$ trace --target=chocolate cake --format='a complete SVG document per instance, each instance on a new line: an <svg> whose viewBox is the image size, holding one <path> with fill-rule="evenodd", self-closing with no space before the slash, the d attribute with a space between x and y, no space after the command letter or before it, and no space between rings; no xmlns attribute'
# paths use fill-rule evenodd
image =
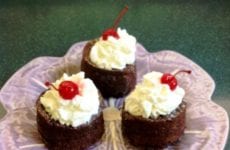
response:
<svg viewBox="0 0 230 150"><path fill-rule="evenodd" d="M108 70L104 69L98 67L90 61L89 54L92 47L95 44L96 40L91 40L93 41L88 42L84 48L83 53L83 55L81 63L81 70L85 72L86 77L87 77L93 80L95 84L100 91L103 97L107 98L110 97L117 97L115 98L121 97L127 95L130 91L134 89L136 82L136 68L135 64L133 65L126 65L126 67L125 68L121 70L117 69Z"/></svg>
<svg viewBox="0 0 230 150"><path fill-rule="evenodd" d="M37 124L38 130L45 144L48 148L48 149L55 150L83 150L87 148L97 142L102 136L104 132L104 122L101 107L98 114L93 116L92 117L90 122L85 124L83 124L77 127L68 126L60 124L59 122L52 119L51 119L50 115L46 112L39 99L36 104L37 110Z"/></svg>
<svg viewBox="0 0 230 150"><path fill-rule="evenodd" d="M177 142L183 133L185 128L185 120L186 106L185 102L183 102L178 106L179 107L170 114L165 116L159 116L155 119L156 118L144 118L140 116L134 116L132 115L128 112L124 110L124 107L122 110L122 129L123 135L132 145L144 147L161 148L165 147L169 144L171 144Z"/></svg>
<svg viewBox="0 0 230 150"><path fill-rule="evenodd" d="M81 150L85 149L94 144L101 139L104 132L104 123L102 111L103 107L103 100L99 92L94 84L91 79L85 78L84 72L80 72L70 76L64 73L61 78L52 83L46 81L45 84L48 88L39 98L36 103L37 113L37 124L38 130L45 144L49 149L56 150L61 150L65 149L70 150Z"/></svg>

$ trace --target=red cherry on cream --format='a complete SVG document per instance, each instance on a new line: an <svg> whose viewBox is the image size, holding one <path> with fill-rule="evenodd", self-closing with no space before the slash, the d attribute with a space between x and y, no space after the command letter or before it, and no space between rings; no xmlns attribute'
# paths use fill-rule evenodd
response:
<svg viewBox="0 0 230 150"><path fill-rule="evenodd" d="M79 95L79 92L77 84L73 83L75 82L69 81L63 81L59 86L59 93L62 98L66 99L70 99L74 98L78 93Z"/></svg>
<svg viewBox="0 0 230 150"><path fill-rule="evenodd" d="M102 39L105 40L107 40L109 36L113 36L114 38L119 39L119 36L117 32L112 28L105 30L102 35Z"/></svg>
<svg viewBox="0 0 230 150"><path fill-rule="evenodd" d="M114 22L113 27L106 30L102 33L102 38L103 40L107 40L109 36L113 36L114 38L119 39L119 36L117 32L116 31L118 25L121 19L125 14L128 10L128 6L125 6L120 12L115 21Z"/></svg>
<svg viewBox="0 0 230 150"><path fill-rule="evenodd" d="M167 73L163 74L163 76L161 78L161 83L164 84L168 84L171 90L174 90L175 89L177 85L177 81L175 77L172 75L168 73Z"/></svg>
<svg viewBox="0 0 230 150"><path fill-rule="evenodd" d="M173 75L169 73L166 73L162 75L161 79L161 83L164 84L168 84L168 85L172 91L176 89L177 85L177 81L175 77L178 73L184 72L189 74L192 72L189 70L181 70L177 72Z"/></svg>
<svg viewBox="0 0 230 150"><path fill-rule="evenodd" d="M48 82L45 83L46 86L51 86L58 91L60 96L64 99L69 100L73 99L78 93L79 95L79 92L78 85L75 83L71 81L64 81L59 85L59 89L58 90L55 86Z"/></svg>

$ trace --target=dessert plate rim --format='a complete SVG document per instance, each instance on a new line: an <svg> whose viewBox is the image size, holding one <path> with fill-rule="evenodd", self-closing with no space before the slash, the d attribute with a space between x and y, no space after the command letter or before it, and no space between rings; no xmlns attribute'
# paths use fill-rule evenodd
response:
<svg viewBox="0 0 230 150"><path fill-rule="evenodd" d="M24 69L32 66L30 65L41 60L46 61L46 60L53 61L58 61L61 59L65 61L66 58L70 58L75 56L71 55L75 52L76 47L80 47L84 46L87 41L82 41L84 42L78 42L72 45L64 56L62 57L44 56L35 58L30 61L23 66L14 73L5 83L2 87L0 91L0 101L2 104L4 109L7 111L4 117L0 119L0 122L7 119L8 114L16 109L18 109L17 107L13 108L11 108L7 105L5 103L3 99L2 98L5 93L6 90L7 92L7 88L9 88L11 81L18 77L18 74L22 74L25 70ZM205 98L207 99L206 103L209 103L216 106L222 112L225 117L225 122L227 129L225 130L229 131L229 126L228 115L225 109L221 106L214 102L211 97L215 89L215 83L211 76L201 67L197 64L187 57L175 51L171 50L160 50L156 52L150 52L145 49L142 45L138 43L137 46L139 50L140 48L143 52L144 53L150 57L154 57L155 54L164 55L168 54L171 55L176 55L186 60L188 62L186 63L191 63L193 66L194 67L198 68L207 79L208 79L210 88L209 91L210 93ZM224 135L223 141L221 147L223 150L226 143L228 137L228 133L225 137ZM19 107L19 109L22 108L24 107ZM0 130L1 132L1 128Z"/></svg>

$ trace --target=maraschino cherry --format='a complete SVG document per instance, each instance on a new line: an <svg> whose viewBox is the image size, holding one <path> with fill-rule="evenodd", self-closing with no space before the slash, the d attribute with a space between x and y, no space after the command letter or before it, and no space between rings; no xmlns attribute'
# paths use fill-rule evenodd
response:
<svg viewBox="0 0 230 150"><path fill-rule="evenodd" d="M107 40L109 36L113 36L114 38L119 39L119 36L117 32L116 31L116 30L121 19L125 14L128 10L128 6L125 6L120 12L118 16L114 22L113 27L106 30L102 33L102 38L103 40Z"/></svg>
<svg viewBox="0 0 230 150"><path fill-rule="evenodd" d="M78 93L79 95L79 92L78 85L75 83L71 81L65 81L61 82L58 89L52 84L50 82L46 82L45 85L49 87L50 86L51 86L56 90L58 91L60 96L64 99L69 100L73 99Z"/></svg>
<svg viewBox="0 0 230 150"><path fill-rule="evenodd" d="M102 39L105 40L107 40L109 36L113 36L114 38L119 39L119 35L118 34L113 28L108 28L110 29L105 30L102 35Z"/></svg>
<svg viewBox="0 0 230 150"><path fill-rule="evenodd" d="M182 72L190 74L191 72L191 70L181 70L177 72L173 75L169 73L166 73L162 75L161 79L161 83L164 84L168 84L170 88L172 91L176 89L177 85L177 81L175 77L178 73L182 73Z"/></svg>

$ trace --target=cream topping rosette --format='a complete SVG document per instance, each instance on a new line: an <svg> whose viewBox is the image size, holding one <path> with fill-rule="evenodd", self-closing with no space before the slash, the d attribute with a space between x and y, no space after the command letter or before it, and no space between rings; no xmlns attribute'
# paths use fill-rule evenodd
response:
<svg viewBox="0 0 230 150"><path fill-rule="evenodd" d="M109 36L107 40L104 40L101 36L99 39L92 48L89 56L91 61L98 67L104 69L110 70L115 69L119 69L121 70L125 68L127 64L134 64L135 60L136 44L136 38L133 36L128 34L126 30L124 29L118 28L117 30L118 38L111 36Z"/></svg>
<svg viewBox="0 0 230 150"><path fill-rule="evenodd" d="M134 90L125 100L125 111L127 111L131 114L135 116L141 116L145 118L149 118L151 117L156 118L160 115L167 115L171 113L173 111L180 105L185 94L185 92L182 88L178 86L173 90L170 89L169 85L161 83L161 78L163 74L159 72L151 72L143 76L143 81L137 85L136 86Z"/></svg>
<svg viewBox="0 0 230 150"><path fill-rule="evenodd" d="M74 75L70 76L66 74L65 74L58 80L51 84L55 87L50 87L41 97L40 99L41 103L44 107L46 112L50 115L52 119L59 121L62 124L66 125L70 125L74 127L76 127L82 124L86 123L90 121L92 116L98 113L100 103L98 91L91 79L85 78L84 72L80 72ZM71 99L65 99L61 97L59 91L57 90L59 86L63 81L71 81L75 83L78 87L78 94L77 94Z"/></svg>

